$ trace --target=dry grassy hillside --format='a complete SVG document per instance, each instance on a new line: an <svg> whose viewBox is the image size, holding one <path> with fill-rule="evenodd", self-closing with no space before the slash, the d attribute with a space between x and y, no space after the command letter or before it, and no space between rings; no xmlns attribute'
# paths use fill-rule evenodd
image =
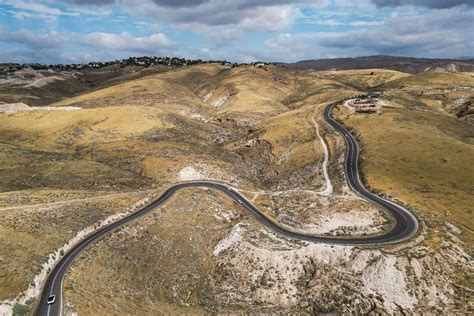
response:
<svg viewBox="0 0 474 316"><path fill-rule="evenodd" d="M125 106L129 105L154 107L159 105L160 109L165 110L184 115L205 115L209 110L194 93L193 88L192 80L188 80L189 73L199 78L198 82L206 81L208 76L223 70L222 65L202 65L198 71L194 68L183 68L172 72L175 76L171 76L167 73L149 76L142 79L134 80L102 89L86 94L64 100L52 105L57 106L73 105L88 108L114 106Z"/></svg>
<svg viewBox="0 0 474 316"><path fill-rule="evenodd" d="M314 72L313 75L322 78L332 80L338 82L347 87L364 91L402 78L408 78L412 75L405 73L393 70L371 69L366 69L362 70L331 71L319 72Z"/></svg>
<svg viewBox="0 0 474 316"><path fill-rule="evenodd" d="M472 211L473 199L472 184L474 180L474 167L471 162L474 155L474 148L471 137L472 127L466 124L459 124L456 119L419 111L408 111L404 109L383 110L383 115L352 115L346 118L342 117L345 124L358 132L364 149L363 174L365 175L368 186L391 195L403 201L411 207L422 212L423 216L430 216L429 225L430 231L438 242L441 240L438 235L444 233L436 227L442 227L446 220L452 221L464 231L463 238L471 244L473 240Z"/></svg>
<svg viewBox="0 0 474 316"><path fill-rule="evenodd" d="M208 190L187 190L173 198L169 204L158 211L148 215L117 233L112 239L99 243L93 252L88 252L80 259L80 264L66 281L65 287L68 299L72 301L71 311L76 310L75 306L81 306L80 311L85 314L129 313L154 314L159 313L168 314L185 313L200 314L207 310L204 305L215 306L217 302L215 284L206 276L218 273L212 255L213 247L240 218L232 203L221 194ZM120 256L124 260L114 260L115 256ZM102 296L94 293L104 293L107 299ZM130 243L128 238L133 238L134 242ZM86 284L92 284L93 288L89 288ZM88 278L82 273L87 271ZM137 266L140 271L137 278ZM180 301L185 304L175 304Z"/></svg>
<svg viewBox="0 0 474 316"><path fill-rule="evenodd" d="M474 171L472 161L474 154L473 132L471 104L474 97L474 81L471 73L425 73L391 81L377 88L384 92L383 99L395 107L380 110L377 114L350 114L345 106L340 106L336 114L343 123L357 133L363 149L362 172L367 186L374 190L392 196L417 211L424 223L428 237L425 241L429 247L449 249L456 248L453 243L461 244L467 252L464 258L469 258L473 251L472 246L474 227L472 208L474 202L472 188L474 181ZM472 283L469 274L462 265L454 262L456 269L456 282L468 286ZM465 295L461 289L460 295Z"/></svg>
<svg viewBox="0 0 474 316"><path fill-rule="evenodd" d="M279 67L231 67L209 64L181 68L121 83L53 103L55 109L0 113L0 236L6 241L0 251L0 300L12 299L33 285L34 277L48 272L47 257L75 237L91 231L109 216L129 212L162 193L171 183L207 178L232 184L274 220L292 229L327 235L379 234L394 225L389 215L350 192L343 178L344 141L320 116L326 104L375 89L384 91L384 100L397 108L382 109L380 114L355 114L340 106L335 115L358 133L363 151L362 170L369 188L389 194L415 209L423 222L423 232L411 243L380 249L310 244L282 238L264 228L241 209L215 191L196 189L179 193L165 205L89 247L74 264L65 281L66 310L83 314L251 312L336 313L376 313L466 311L467 295L455 285L466 286L460 279L466 272L468 257L462 240L472 242L471 187L472 126L470 121L433 108L425 98L405 89L403 82L417 82L412 75L383 70L302 73ZM454 87L471 87L469 74L440 75L420 78L419 89L446 84L451 91L430 95L429 99L444 102L461 98L472 98L472 89L453 91ZM18 303L34 308L34 296L22 295ZM328 179L324 178L323 163L325 156L323 143L328 145ZM83 108L66 112L63 106ZM388 278L394 282L379 282Z"/></svg>
<svg viewBox="0 0 474 316"><path fill-rule="evenodd" d="M421 108L437 111L453 115L464 120L469 120L472 122L474 112L473 105L474 96L473 92L474 84L474 73L426 73L411 77L407 77L392 81L383 85L381 89L387 91L387 98L393 98L395 102L411 107L421 106Z"/></svg>
<svg viewBox="0 0 474 316"><path fill-rule="evenodd" d="M75 70L65 71L49 69L35 69L35 67L23 67L22 69L14 71L8 68L8 64L0 64L0 74L2 74L0 81L0 103L4 102L11 103L22 102L32 106L43 106L71 96L77 94L120 83L169 70L175 68L172 66L160 65L156 65L146 68L132 65L122 66L119 64L111 65L97 69L93 68L84 68L80 70Z"/></svg>
<svg viewBox="0 0 474 316"><path fill-rule="evenodd" d="M211 80L204 90L206 93L203 97L206 103L212 105L216 110L216 116L220 119L224 119L239 120L238 124L252 125L271 116L287 111L288 107L283 102L287 97L296 93L300 87L300 83L295 73L272 67L255 69L244 67L239 67L223 72Z"/></svg>
<svg viewBox="0 0 474 316"><path fill-rule="evenodd" d="M463 239L471 243L473 239L472 206L472 187L474 170L471 162L474 151L472 134L473 130L472 115L467 111L459 117L459 109L468 105L474 97L474 78L471 73L424 73L391 81L379 87L384 92L383 99L396 108L382 109L378 114L363 114L347 115L347 107L340 107L338 115L345 124L359 133L364 150L363 172L370 187L394 195L414 208L433 218L433 227L440 227L445 220L450 220L463 227ZM433 228L433 235L441 233L437 228Z"/></svg>

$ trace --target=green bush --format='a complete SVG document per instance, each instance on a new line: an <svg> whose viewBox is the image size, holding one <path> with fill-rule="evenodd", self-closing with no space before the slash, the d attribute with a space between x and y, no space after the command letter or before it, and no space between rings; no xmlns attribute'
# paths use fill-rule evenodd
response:
<svg viewBox="0 0 474 316"><path fill-rule="evenodd" d="M26 305L20 304L15 304L13 308L13 316L17 316L26 315L28 312L28 307Z"/></svg>
<svg viewBox="0 0 474 316"><path fill-rule="evenodd" d="M369 114L373 114L377 112L376 110L372 109L358 109L357 108L356 113Z"/></svg>

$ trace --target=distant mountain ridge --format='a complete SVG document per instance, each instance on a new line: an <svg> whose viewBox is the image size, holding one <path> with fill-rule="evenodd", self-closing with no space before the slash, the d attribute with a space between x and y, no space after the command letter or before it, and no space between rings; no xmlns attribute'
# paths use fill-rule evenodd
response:
<svg viewBox="0 0 474 316"><path fill-rule="evenodd" d="M399 57L383 55L370 56L350 58L319 59L317 60L305 60L287 64L288 67L305 71L321 71L338 70L361 69L370 69L374 68L395 70L408 73L415 74L425 72L447 71L450 72L469 72L474 71L474 58L458 59L435 59L425 58L403 57Z"/></svg>

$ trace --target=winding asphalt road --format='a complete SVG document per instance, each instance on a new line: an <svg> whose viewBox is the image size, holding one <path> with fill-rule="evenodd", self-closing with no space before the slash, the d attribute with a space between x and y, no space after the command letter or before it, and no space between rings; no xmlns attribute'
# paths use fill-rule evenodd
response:
<svg viewBox="0 0 474 316"><path fill-rule="evenodd" d="M396 222L395 226L391 231L384 234L364 237L342 237L316 236L290 230L280 226L264 215L239 193L226 185L212 182L202 181L176 184L163 193L160 197L147 206L130 215L102 228L86 237L67 252L51 271L45 283L35 315L62 315L63 302L62 297L62 284L64 276L75 258L88 246L101 237L123 225L134 220L161 205L179 190L192 187L206 187L221 191L251 214L261 223L273 231L281 235L300 240L338 244L353 245L379 245L400 242L412 237L418 231L418 221L410 211L388 200L371 193L360 182L358 170L358 158L359 152L356 140L341 124L331 117L331 112L336 104L329 104L324 111L324 119L340 133L346 141L347 149L345 164L347 182L354 191L366 199L381 206L392 215ZM56 300L55 304L48 305L47 300L50 295L56 295Z"/></svg>

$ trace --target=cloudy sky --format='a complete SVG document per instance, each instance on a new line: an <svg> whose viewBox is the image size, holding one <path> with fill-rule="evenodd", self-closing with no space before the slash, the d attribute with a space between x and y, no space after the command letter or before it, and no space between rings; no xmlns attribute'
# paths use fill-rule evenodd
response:
<svg viewBox="0 0 474 316"><path fill-rule="evenodd" d="M423 57L459 57L474 56L474 0L255 0L0 0L0 62L68 63L118 59L131 56L154 55L179 56L188 58L223 59L240 62L257 60L290 62L305 59L363 56L378 54Z"/></svg>

